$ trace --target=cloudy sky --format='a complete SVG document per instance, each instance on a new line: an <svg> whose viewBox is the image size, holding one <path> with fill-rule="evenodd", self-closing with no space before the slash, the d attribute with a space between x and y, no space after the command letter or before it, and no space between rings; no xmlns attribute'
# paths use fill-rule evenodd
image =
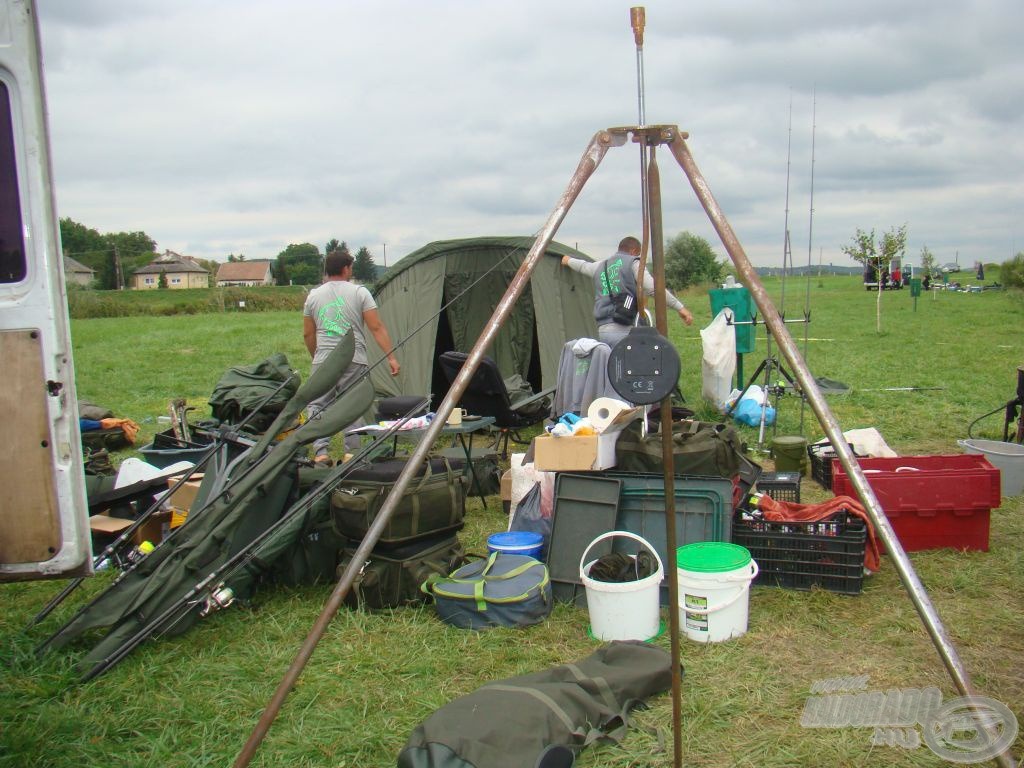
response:
<svg viewBox="0 0 1024 768"><path fill-rule="evenodd" d="M163 248L222 261L231 253L271 259L288 244L342 239L390 263L432 240L480 235L532 234L542 227L596 130L638 123L637 58L627 3L586 1L392 0L39 0L59 213L103 232L144 230ZM1024 4L1019 0L820 0L816 2L732 0L704 2L647 1L644 55L646 122L675 124L690 134L688 146L754 265L781 264L787 211L794 263L854 264L841 251L858 228L884 230L907 223L912 263L926 244L941 262L1002 261L1024 247ZM555 237L598 257L640 226L639 153L634 145L610 151ZM725 254L678 166L667 152L659 153L667 237L688 229Z"/></svg>

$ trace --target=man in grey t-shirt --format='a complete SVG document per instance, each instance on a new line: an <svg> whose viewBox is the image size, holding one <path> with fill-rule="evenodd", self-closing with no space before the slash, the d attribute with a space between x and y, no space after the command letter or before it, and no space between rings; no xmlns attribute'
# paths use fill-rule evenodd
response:
<svg viewBox="0 0 1024 768"><path fill-rule="evenodd" d="M309 292L303 310L304 321L303 336L305 344L313 359L313 370L325 359L347 333L354 333L355 350L352 362L332 389L309 404L307 411L308 418L313 418L356 380L368 372L365 338L366 329L370 332L381 349L386 351L386 357L392 376L396 376L400 369L388 332L380 318L375 301L367 288L351 283L353 259L347 252L333 251L325 258L325 283ZM322 438L313 443L316 465L329 466L333 463L328 454L330 438Z"/></svg>
<svg viewBox="0 0 1024 768"><path fill-rule="evenodd" d="M593 278L595 287L595 319L597 323L599 339L612 347L627 335L631 326L616 323L612 317L613 306L609 294L625 291L636 297L639 280L639 258L642 243L635 237L627 237L620 241L616 254L604 261L594 262L563 256L561 261L562 265ZM692 315L679 299L666 290L666 299L668 307L676 311L686 325L691 325L693 321ZM642 282L646 296L654 296L653 278L645 270Z"/></svg>

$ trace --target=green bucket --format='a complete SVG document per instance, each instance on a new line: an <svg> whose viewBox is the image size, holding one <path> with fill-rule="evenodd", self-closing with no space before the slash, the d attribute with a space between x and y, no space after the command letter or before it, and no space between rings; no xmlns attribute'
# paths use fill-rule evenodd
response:
<svg viewBox="0 0 1024 768"><path fill-rule="evenodd" d="M808 459L807 454L807 439L800 436L779 436L772 439L772 455L775 461L775 470L782 472L798 472L802 474L806 473Z"/></svg>

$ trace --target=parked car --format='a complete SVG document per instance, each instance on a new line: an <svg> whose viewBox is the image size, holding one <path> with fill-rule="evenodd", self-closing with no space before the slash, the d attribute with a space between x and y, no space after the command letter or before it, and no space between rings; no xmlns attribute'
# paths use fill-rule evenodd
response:
<svg viewBox="0 0 1024 768"><path fill-rule="evenodd" d="M948 263L941 266L941 272L946 273L959 273L961 269L960 265L956 263Z"/></svg>

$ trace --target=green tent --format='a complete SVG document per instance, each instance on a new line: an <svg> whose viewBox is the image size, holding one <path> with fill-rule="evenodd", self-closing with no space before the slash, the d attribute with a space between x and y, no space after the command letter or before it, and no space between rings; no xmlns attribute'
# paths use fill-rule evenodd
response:
<svg viewBox="0 0 1024 768"><path fill-rule="evenodd" d="M384 364L374 368L371 376L378 396L433 393L436 403L447 392L448 383L437 363L438 356L445 351L470 351L535 241L533 237L480 237L433 242L406 256L386 272L374 289L380 315L395 343L410 337L398 351L401 373L393 379ZM594 293L590 279L559 265L563 254L590 261L590 256L553 241L532 275L530 283L488 352L505 378L518 374L536 391L555 386L559 358L565 341L582 337L597 338L593 312ZM376 361L382 354L371 338L367 338L369 361Z"/></svg>

